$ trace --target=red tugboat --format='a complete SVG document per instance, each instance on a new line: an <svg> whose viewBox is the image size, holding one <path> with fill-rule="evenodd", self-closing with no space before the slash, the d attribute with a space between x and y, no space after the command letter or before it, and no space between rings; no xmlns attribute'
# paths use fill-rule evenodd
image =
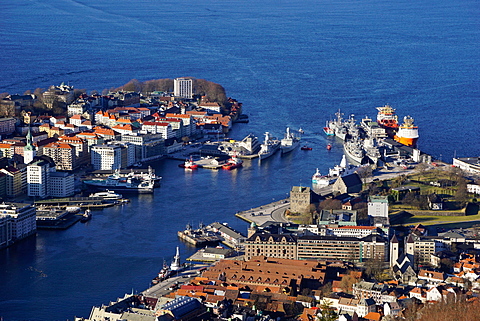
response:
<svg viewBox="0 0 480 321"><path fill-rule="evenodd" d="M227 170L231 170L233 169L242 167L243 161L240 159L235 155L234 155L229 159L228 159L226 163L222 165L222 168Z"/></svg>
<svg viewBox="0 0 480 321"><path fill-rule="evenodd" d="M179 164L178 166L183 168L191 170L196 169L198 168L198 164L195 164L192 158L188 159L187 159L184 164Z"/></svg>
<svg viewBox="0 0 480 321"><path fill-rule="evenodd" d="M310 147L306 145L305 145L301 147L301 150L306 150L307 151L312 150L312 147Z"/></svg>

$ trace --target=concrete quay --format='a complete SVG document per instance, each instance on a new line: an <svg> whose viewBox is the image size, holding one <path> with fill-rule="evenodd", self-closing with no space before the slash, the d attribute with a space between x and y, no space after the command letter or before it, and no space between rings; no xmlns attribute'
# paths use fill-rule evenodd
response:
<svg viewBox="0 0 480 321"><path fill-rule="evenodd" d="M180 286L184 284L188 284L193 278L200 275L200 270L207 267L211 265L205 264L197 264L189 266L184 270L176 272L176 274L157 284L152 286L141 292L142 295L149 296L159 298L164 296L170 293L174 290Z"/></svg>
<svg viewBox="0 0 480 321"><path fill-rule="evenodd" d="M254 208L236 213L235 216L245 221L250 223L255 222L258 226L262 226L268 222L277 222L286 223L290 222L285 218L285 212L290 206L289 199L285 199L277 201L264 205Z"/></svg>

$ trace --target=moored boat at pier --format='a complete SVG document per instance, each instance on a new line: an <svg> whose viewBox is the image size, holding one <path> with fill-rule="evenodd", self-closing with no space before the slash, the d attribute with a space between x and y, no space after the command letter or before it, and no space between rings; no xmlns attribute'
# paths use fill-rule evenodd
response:
<svg viewBox="0 0 480 321"><path fill-rule="evenodd" d="M264 159L269 157L276 153L278 150L280 146L280 141L271 137L269 132L265 132L265 139L263 144L261 144L261 147L259 152L258 155L260 159Z"/></svg>
<svg viewBox="0 0 480 321"><path fill-rule="evenodd" d="M119 200L123 198L123 197L121 194L117 193L114 192L107 189L107 190L94 193L90 194L89 197L97 197L102 198L106 200Z"/></svg>
<svg viewBox="0 0 480 321"><path fill-rule="evenodd" d="M388 105L384 105L384 106L375 108L378 110L377 119L378 124L382 127L386 129L389 134L393 133L391 132L397 130L399 126L398 123L398 117L396 114L395 109Z"/></svg>
<svg viewBox="0 0 480 321"><path fill-rule="evenodd" d="M146 176L138 176L134 177L133 175L121 176L116 171L114 174L109 176L105 178L99 178L88 180L84 180L83 183L88 186L99 189L107 189L112 190L116 192L135 193L153 193L154 190L155 180L150 178Z"/></svg>
<svg viewBox="0 0 480 321"><path fill-rule="evenodd" d="M323 129L324 133L328 136L334 136L335 134L335 133L334 129L330 127L330 125L329 121L327 121L325 127L323 127Z"/></svg>
<svg viewBox="0 0 480 321"><path fill-rule="evenodd" d="M414 119L410 116L405 116L404 119L404 123L399 127L398 132L394 135L394 140L404 145L409 146L415 147L418 139L419 137L418 131L418 127L414 125Z"/></svg>
<svg viewBox="0 0 480 321"><path fill-rule="evenodd" d="M227 170L231 170L233 169L242 167L243 163L244 162L235 155L234 155L229 159L228 159L226 163L222 165L222 168Z"/></svg>
<svg viewBox="0 0 480 321"><path fill-rule="evenodd" d="M355 137L353 138L348 140L344 142L344 151L346 156L351 160L359 164L362 164L362 162L365 156L365 152L363 148L363 144L360 138L359 137Z"/></svg>
<svg viewBox="0 0 480 321"><path fill-rule="evenodd" d="M284 137L281 141L281 150L282 154L287 153L293 150L300 145L300 138L295 135L295 134L291 132L289 127L287 127L286 132Z"/></svg>
<svg viewBox="0 0 480 321"><path fill-rule="evenodd" d="M193 170L198 168L199 166L200 165L196 164L195 163L191 157L188 160L187 158L183 164L179 164L179 168L180 167L184 168L188 170Z"/></svg>

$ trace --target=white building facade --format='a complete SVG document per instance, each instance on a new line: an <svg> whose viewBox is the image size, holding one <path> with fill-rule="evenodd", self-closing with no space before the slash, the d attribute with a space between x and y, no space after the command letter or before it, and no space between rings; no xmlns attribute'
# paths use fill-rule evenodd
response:
<svg viewBox="0 0 480 321"><path fill-rule="evenodd" d="M369 201L368 204L368 216L373 217L382 217L387 218L388 216L388 211L389 207L388 202L388 198L385 196L371 196Z"/></svg>
<svg viewBox="0 0 480 321"><path fill-rule="evenodd" d="M44 160L37 160L27 166L27 196L33 197L44 198L48 196L48 185L51 168L50 163Z"/></svg>
<svg viewBox="0 0 480 321"><path fill-rule="evenodd" d="M11 234L13 242L22 239L35 233L36 231L36 209L33 205L29 204L21 203L7 203L3 202L5 203L0 204L0 219L6 217L10 217L11 221Z"/></svg>
<svg viewBox="0 0 480 321"><path fill-rule="evenodd" d="M193 97L193 81L192 79L184 78L177 78L175 79L174 80L174 96L188 99L192 99Z"/></svg>
<svg viewBox="0 0 480 321"><path fill-rule="evenodd" d="M114 170L124 168L131 166L136 163L135 156L135 149L133 145L129 143L122 143L117 142L106 145L100 145L92 146L91 153L91 162L93 166L94 170Z"/></svg>
<svg viewBox="0 0 480 321"><path fill-rule="evenodd" d="M49 186L49 196L54 197L68 197L74 195L75 191L74 190L74 175L70 173L66 172L57 172L55 171L50 173L48 188Z"/></svg>

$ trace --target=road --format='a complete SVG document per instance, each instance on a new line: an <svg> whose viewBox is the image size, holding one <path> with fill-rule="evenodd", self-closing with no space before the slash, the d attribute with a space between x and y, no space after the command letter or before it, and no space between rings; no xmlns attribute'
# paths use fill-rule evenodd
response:
<svg viewBox="0 0 480 321"><path fill-rule="evenodd" d="M290 204L288 200L286 199L278 201L245 211L239 212L235 215L238 217L248 222L255 222L258 226L262 226L264 224L268 222L277 222L286 223L290 222L284 216L285 211L289 208Z"/></svg>

